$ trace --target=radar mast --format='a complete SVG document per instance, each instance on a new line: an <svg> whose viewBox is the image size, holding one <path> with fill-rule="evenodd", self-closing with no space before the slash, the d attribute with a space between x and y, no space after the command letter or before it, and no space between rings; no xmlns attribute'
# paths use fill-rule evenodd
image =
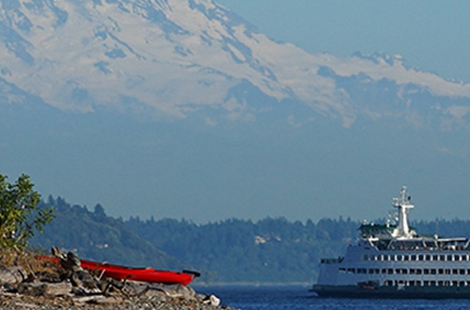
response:
<svg viewBox="0 0 470 310"><path fill-rule="evenodd" d="M398 208L398 223L397 227L393 230L392 236L398 239L411 239L415 235L414 231L410 230L407 217L410 208L411 209L415 207L410 202L412 197L406 197L406 186L403 186L401 190L401 197L397 198L393 198L393 202L392 203L393 207Z"/></svg>

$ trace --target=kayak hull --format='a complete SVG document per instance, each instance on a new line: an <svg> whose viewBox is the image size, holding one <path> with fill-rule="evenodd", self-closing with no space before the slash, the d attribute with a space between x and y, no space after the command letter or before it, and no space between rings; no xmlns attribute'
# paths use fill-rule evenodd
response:
<svg viewBox="0 0 470 310"><path fill-rule="evenodd" d="M190 271L177 272L164 270L159 270L152 268L136 268L110 264L97 262L88 260L80 260L82 268L93 272L97 272L102 277L106 277L121 280L128 280L155 283L174 284L187 285L191 283L195 277L199 277L199 273ZM49 260L59 264L59 261L54 257L41 256L40 259L45 260Z"/></svg>

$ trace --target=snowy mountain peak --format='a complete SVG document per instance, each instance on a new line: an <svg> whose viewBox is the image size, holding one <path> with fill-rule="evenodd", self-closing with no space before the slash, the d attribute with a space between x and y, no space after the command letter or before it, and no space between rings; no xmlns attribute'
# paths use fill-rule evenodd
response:
<svg viewBox="0 0 470 310"><path fill-rule="evenodd" d="M369 60L374 62L377 64L385 63L391 66L396 65L394 64L402 65L405 63L404 58L403 56L398 54L392 55L385 53L377 52L370 54L358 52L355 52L352 56L352 57L356 57L365 60Z"/></svg>
<svg viewBox="0 0 470 310"><path fill-rule="evenodd" d="M0 45L0 77L26 93L39 97L48 104L62 110L90 112L101 106L126 112L152 114L156 117L184 118L208 109L218 111L230 119L255 119L259 113L266 113L285 104L285 100L296 103L297 107L307 107L313 115L321 114L340 119L345 126L351 126L360 115L379 117L399 117L419 114L422 122L435 117L438 105L441 119L461 122L468 117L466 108L470 94L470 86L447 81L433 74L418 71L405 66L402 57L383 54L364 55L356 54L349 58L341 58L326 54L312 55L291 44L278 44L256 31L254 27L235 14L211 0L90 0L86 1L72 0L0 0L0 22L2 41ZM270 103L260 108L259 102Z"/></svg>

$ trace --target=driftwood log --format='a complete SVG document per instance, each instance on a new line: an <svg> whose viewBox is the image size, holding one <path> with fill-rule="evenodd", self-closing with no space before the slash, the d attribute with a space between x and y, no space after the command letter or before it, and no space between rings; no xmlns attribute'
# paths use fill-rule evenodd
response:
<svg viewBox="0 0 470 310"><path fill-rule="evenodd" d="M50 297L63 296L69 295L72 290L72 284L69 282L64 281L64 282L55 283L39 282L27 283L23 283L19 284L17 290L19 294L27 295L32 296L46 296Z"/></svg>
<svg viewBox="0 0 470 310"><path fill-rule="evenodd" d="M89 295L102 294L101 283L86 270L82 268L79 258L72 252L68 252L67 254L62 253L58 248L52 247L51 251L52 255L58 259L60 264L65 271L64 278L70 280L73 286L73 290L75 294Z"/></svg>

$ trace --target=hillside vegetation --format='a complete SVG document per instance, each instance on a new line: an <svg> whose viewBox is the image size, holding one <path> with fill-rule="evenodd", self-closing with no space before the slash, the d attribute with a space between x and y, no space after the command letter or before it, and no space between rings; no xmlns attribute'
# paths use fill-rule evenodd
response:
<svg viewBox="0 0 470 310"><path fill-rule="evenodd" d="M49 198L47 204L55 209L56 219L45 227L44 233L36 236L32 239L31 244L37 247L49 248L53 245L69 250L73 250L82 258L136 266L151 266L162 269L191 269L199 271L203 274L196 282L203 283L290 283L296 282L313 283L317 275L320 258L341 256L348 244L355 241L360 223L349 219L321 219L316 222L311 220L291 222L283 218L268 218L257 221L233 219L200 225L186 220L164 219L147 219L131 218L127 220L120 218L116 219L106 215L102 205L97 205L92 212L83 206L71 205L60 198L56 199ZM413 222L419 233L428 234L438 233L443 236L470 236L470 224L468 220L441 220L437 222Z"/></svg>

